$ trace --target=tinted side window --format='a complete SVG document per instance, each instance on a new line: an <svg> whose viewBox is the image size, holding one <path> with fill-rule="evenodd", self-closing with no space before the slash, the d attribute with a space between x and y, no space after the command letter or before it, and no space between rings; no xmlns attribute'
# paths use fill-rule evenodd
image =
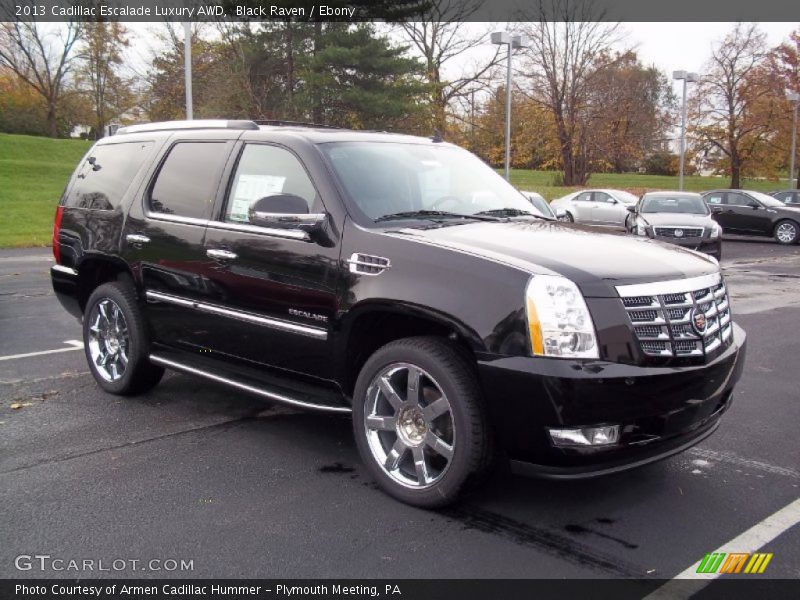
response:
<svg viewBox="0 0 800 600"><path fill-rule="evenodd" d="M591 196L592 196L591 192L585 192L580 194L573 199L576 201L591 201Z"/></svg>
<svg viewBox="0 0 800 600"><path fill-rule="evenodd" d="M299 160L289 151L275 146L253 144L245 146L235 172L225 212L225 220L240 223L249 223L248 209L260 199L277 194L291 194L299 196L305 200L309 208L309 212L314 212L317 196L316 191L308 175Z"/></svg>
<svg viewBox="0 0 800 600"><path fill-rule="evenodd" d="M172 147L158 174L149 197L150 212L202 219L209 219L218 186L220 177L228 152L228 144L224 142L181 142Z"/></svg>
<svg viewBox="0 0 800 600"><path fill-rule="evenodd" d="M112 210L118 207L128 188L150 154L153 146L153 142L130 142L127 143L106 144L95 146L79 169L76 181L66 199L66 206L80 208L99 210Z"/></svg>
<svg viewBox="0 0 800 600"><path fill-rule="evenodd" d="M613 203L614 201L612 197L608 194L604 192L594 192L594 201L604 203Z"/></svg>
<svg viewBox="0 0 800 600"><path fill-rule="evenodd" d="M722 200L724 195L720 193L713 193L704 196L703 198L707 204L718 205L723 204Z"/></svg>
<svg viewBox="0 0 800 600"><path fill-rule="evenodd" d="M756 203L747 196L739 193L730 193L730 191L727 195L727 199L726 204L736 206L749 206Z"/></svg>

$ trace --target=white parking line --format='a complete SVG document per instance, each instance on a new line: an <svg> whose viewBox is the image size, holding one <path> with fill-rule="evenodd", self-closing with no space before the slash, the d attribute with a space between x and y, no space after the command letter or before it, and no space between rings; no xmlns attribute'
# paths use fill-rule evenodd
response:
<svg viewBox="0 0 800 600"><path fill-rule="evenodd" d="M800 497L788 505L763 520L732 540L711 552L715 553L753 553L796 525L800 522ZM701 561L700 560L657 589L644 599L653 600L682 599L691 597L722 574L718 573L696 573Z"/></svg>
<svg viewBox="0 0 800 600"><path fill-rule="evenodd" d="M63 342L71 347L34 352L0 357L0 361L14 360L19 359L45 355L80 350L84 347L83 343L77 340L66 340Z"/></svg>
<svg viewBox="0 0 800 600"><path fill-rule="evenodd" d="M732 452L710 450L698 447L689 450L688 454L718 462L722 462L747 469L757 470L772 474L788 477L796 479L800 479L800 472L795 469L773 465L766 462L748 459L740 456Z"/></svg>

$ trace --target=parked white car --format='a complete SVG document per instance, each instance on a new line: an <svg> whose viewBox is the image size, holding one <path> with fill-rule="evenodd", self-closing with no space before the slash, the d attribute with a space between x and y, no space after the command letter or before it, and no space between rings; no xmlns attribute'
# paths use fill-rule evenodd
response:
<svg viewBox="0 0 800 600"><path fill-rule="evenodd" d="M605 189L591 189L574 192L551 202L552 210L563 209L565 213L564 220L585 224L624 227L626 218L629 214L627 206L635 206L639 199L631 193L619 190Z"/></svg>

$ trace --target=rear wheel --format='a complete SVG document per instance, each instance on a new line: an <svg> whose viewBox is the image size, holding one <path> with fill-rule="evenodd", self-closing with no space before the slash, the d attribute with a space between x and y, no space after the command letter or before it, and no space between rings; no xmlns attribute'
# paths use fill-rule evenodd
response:
<svg viewBox="0 0 800 600"><path fill-rule="evenodd" d="M783 220L776 225L774 233L775 240L780 244L788 245L796 243L800 237L800 228L796 222L789 220Z"/></svg>
<svg viewBox="0 0 800 600"><path fill-rule="evenodd" d="M124 282L111 282L99 286L90 296L84 313L83 338L86 357L93 375L99 386L108 392L120 395L132 395L149 390L159 382L164 372L163 368L152 365L149 361L150 342L145 319L139 306L132 285Z"/></svg>
<svg viewBox="0 0 800 600"><path fill-rule="evenodd" d="M450 504L479 481L486 472L492 456L488 428L482 407L477 379L472 368L459 349L438 338L408 338L387 345L377 351L362 368L355 388L353 414L354 433L361 457L382 489L399 500L419 507L434 508Z"/></svg>

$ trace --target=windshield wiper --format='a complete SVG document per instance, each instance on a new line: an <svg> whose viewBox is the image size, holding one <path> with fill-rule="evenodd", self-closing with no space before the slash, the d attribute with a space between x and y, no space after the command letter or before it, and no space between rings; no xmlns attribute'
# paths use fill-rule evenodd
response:
<svg viewBox="0 0 800 600"><path fill-rule="evenodd" d="M434 210L418 210L416 211L407 211L390 214L379 217L374 220L376 222L405 219L425 218L436 217L470 219L485 221L497 221L502 220L498 217L481 214L465 214Z"/></svg>
<svg viewBox="0 0 800 600"><path fill-rule="evenodd" d="M475 214L482 216L489 215L503 217L508 217L529 216L537 218L547 218L532 212L514 208L502 208L500 209L496 209L481 211Z"/></svg>

